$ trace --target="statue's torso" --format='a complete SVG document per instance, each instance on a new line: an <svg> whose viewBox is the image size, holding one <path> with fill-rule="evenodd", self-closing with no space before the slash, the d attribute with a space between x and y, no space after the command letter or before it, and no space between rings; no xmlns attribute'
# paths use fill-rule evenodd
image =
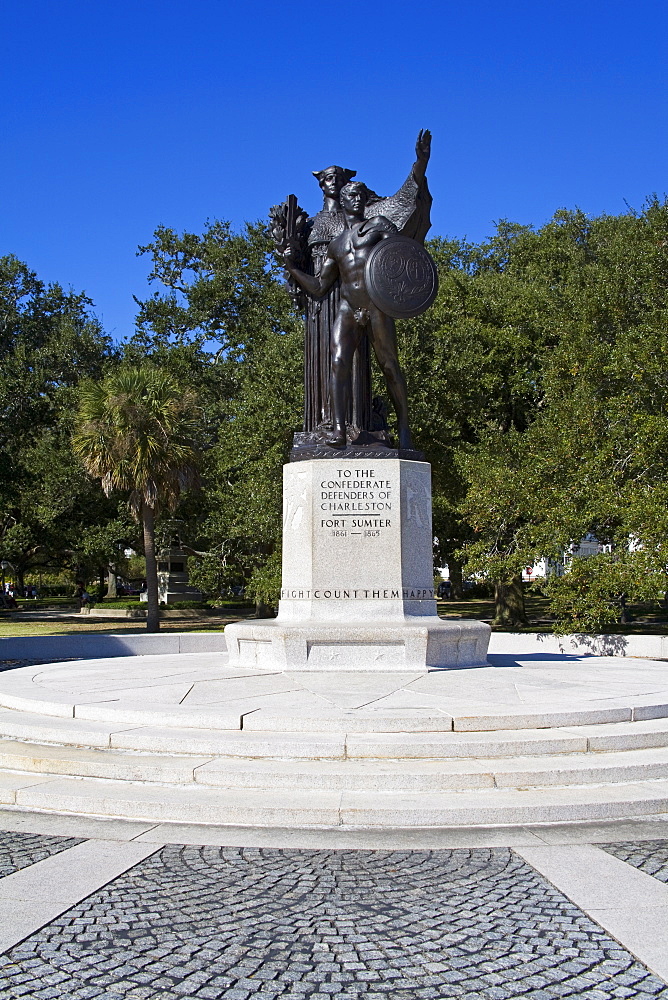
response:
<svg viewBox="0 0 668 1000"><path fill-rule="evenodd" d="M342 295L348 302L356 307L369 306L369 299L364 280L364 271L370 248L386 235L397 231L393 223L382 216L378 216L353 223L352 227L347 227L330 242L328 254L338 263L342 284Z"/></svg>
<svg viewBox="0 0 668 1000"><path fill-rule="evenodd" d="M350 228L344 228L342 232L332 240L329 249L329 255L345 268L357 264L363 265L368 255L369 248L375 245L383 236L397 232L397 227L389 220L382 216L377 216L372 218L356 222Z"/></svg>
<svg viewBox="0 0 668 1000"><path fill-rule="evenodd" d="M329 255L337 262L342 284L342 297L353 305L360 306L367 304L363 278L366 253L365 249L357 243L358 231L362 224L357 222L353 227L344 229L331 243L329 247Z"/></svg>

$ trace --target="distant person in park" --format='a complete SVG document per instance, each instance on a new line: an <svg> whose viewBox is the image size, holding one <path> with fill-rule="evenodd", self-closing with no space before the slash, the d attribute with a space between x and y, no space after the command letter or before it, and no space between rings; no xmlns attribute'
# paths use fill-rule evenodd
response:
<svg viewBox="0 0 668 1000"><path fill-rule="evenodd" d="M77 581L75 596L78 600L80 609L90 605L91 601L90 595L86 592L83 581Z"/></svg>
<svg viewBox="0 0 668 1000"><path fill-rule="evenodd" d="M330 386L333 432L327 442L331 447L346 448L346 416L354 353L363 335L368 335L385 378L397 416L400 449L413 449L409 426L406 382L398 360L395 322L371 302L364 280L364 270L371 249L381 240L399 232L393 222L381 215L366 219L363 213L370 193L365 184L353 180L340 190L340 203L344 213L346 228L330 242L322 270L318 276L309 275L293 266L295 247L288 247L284 256L286 270L312 298L324 297L340 276L341 282L341 299L331 332L331 365Z"/></svg>

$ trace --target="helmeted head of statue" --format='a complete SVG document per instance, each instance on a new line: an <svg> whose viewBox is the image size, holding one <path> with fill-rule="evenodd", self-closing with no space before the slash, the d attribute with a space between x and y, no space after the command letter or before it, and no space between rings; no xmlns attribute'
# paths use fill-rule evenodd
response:
<svg viewBox="0 0 668 1000"><path fill-rule="evenodd" d="M320 171L314 171L313 175L318 181L320 187L326 197L334 198L338 198L341 188L351 180L356 174L356 171L347 169L336 165L333 165Z"/></svg>

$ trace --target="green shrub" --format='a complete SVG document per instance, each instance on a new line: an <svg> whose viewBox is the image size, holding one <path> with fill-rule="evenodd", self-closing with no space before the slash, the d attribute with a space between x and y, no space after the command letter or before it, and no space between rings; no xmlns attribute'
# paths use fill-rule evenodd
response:
<svg viewBox="0 0 668 1000"><path fill-rule="evenodd" d="M490 581L477 581L471 586L465 586L464 591L464 599L486 600L494 598L494 584Z"/></svg>
<svg viewBox="0 0 668 1000"><path fill-rule="evenodd" d="M139 607L146 603L138 600L132 600L122 596L121 598L107 599L97 602L102 608L116 608L120 609L135 608Z"/></svg>
<svg viewBox="0 0 668 1000"><path fill-rule="evenodd" d="M74 589L72 585L54 585L44 584L41 586L38 585L38 596L44 598L69 598L73 596Z"/></svg>
<svg viewBox="0 0 668 1000"><path fill-rule="evenodd" d="M160 604L166 610L200 610L209 609L210 607L209 602L203 601L186 600L184 601L171 602L168 604Z"/></svg>
<svg viewBox="0 0 668 1000"><path fill-rule="evenodd" d="M231 598L226 598L224 599L218 598L214 601L211 601L210 606L216 610L234 610L252 608L254 607L254 601L252 601L247 598L239 598L235 599Z"/></svg>
<svg viewBox="0 0 668 1000"><path fill-rule="evenodd" d="M278 549L271 553L263 565L254 570L244 592L248 598L254 599L256 603L263 603L277 608L279 600L281 587L281 551Z"/></svg>

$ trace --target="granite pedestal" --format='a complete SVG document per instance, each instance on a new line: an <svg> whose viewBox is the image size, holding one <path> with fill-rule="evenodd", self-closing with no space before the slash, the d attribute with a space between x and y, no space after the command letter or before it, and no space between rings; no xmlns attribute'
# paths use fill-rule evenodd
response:
<svg viewBox="0 0 668 1000"><path fill-rule="evenodd" d="M436 667L478 666L485 663L490 631L489 626L479 622L445 622L438 617L434 595L430 465L426 462L400 459L351 460L344 458L291 463L284 467L283 551L282 586L278 617L274 620L234 623L225 629L231 664L294 670L425 670Z"/></svg>

